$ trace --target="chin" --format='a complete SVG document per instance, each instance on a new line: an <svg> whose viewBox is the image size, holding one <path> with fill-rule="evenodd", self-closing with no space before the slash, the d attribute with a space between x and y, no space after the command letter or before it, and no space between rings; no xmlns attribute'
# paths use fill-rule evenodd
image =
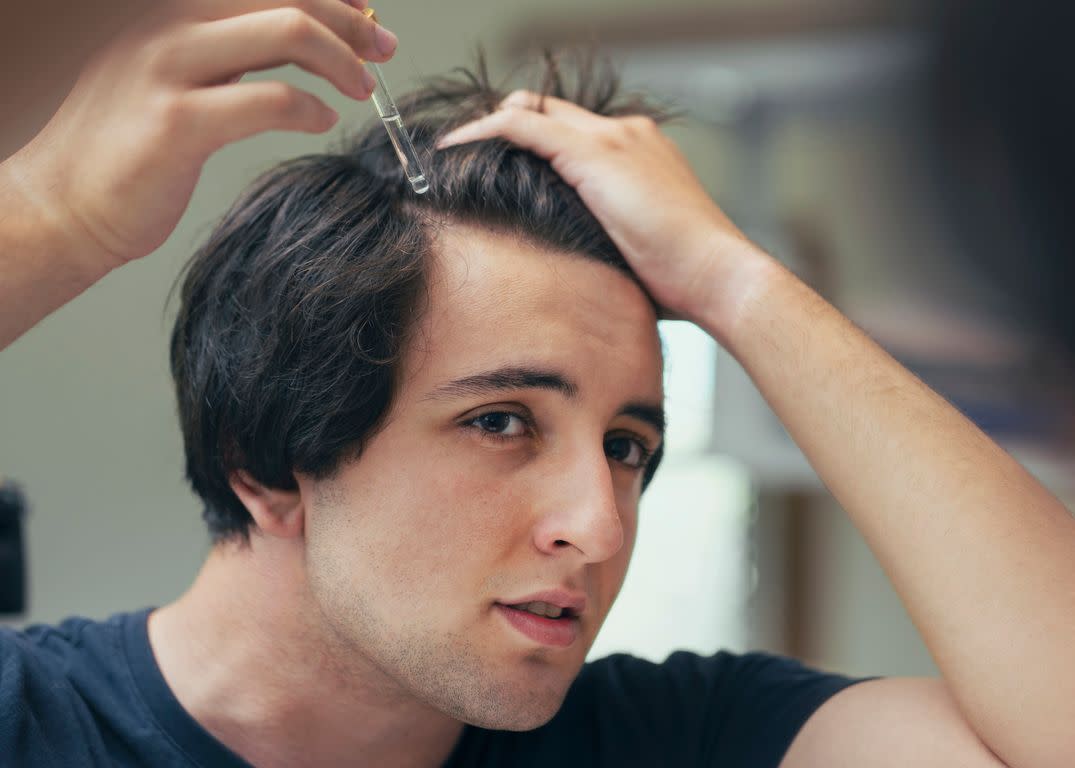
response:
<svg viewBox="0 0 1075 768"><path fill-rule="evenodd" d="M527 731L541 727L551 720L560 709L570 684L557 684L550 680L538 685L527 685L517 682L500 684L482 689L472 688L453 700L449 706L438 707L454 718L471 725L490 730Z"/></svg>
<svg viewBox="0 0 1075 768"><path fill-rule="evenodd" d="M516 731L520 732L533 730L547 724L556 714L562 705L564 697L562 695L544 702L530 699L519 704L518 708L511 710L502 710L477 713L478 717L468 718L465 720L472 725L491 730Z"/></svg>

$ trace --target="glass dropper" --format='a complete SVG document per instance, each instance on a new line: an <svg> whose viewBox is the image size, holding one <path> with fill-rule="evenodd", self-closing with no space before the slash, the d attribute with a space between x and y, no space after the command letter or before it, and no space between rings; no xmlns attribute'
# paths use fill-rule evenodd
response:
<svg viewBox="0 0 1075 768"><path fill-rule="evenodd" d="M376 81L376 86L372 93L372 99L408 180L417 194L423 194L429 189L429 185L411 139L403 124L397 107L388 89L381 69L377 63L364 61L364 65L370 70ZM372 8L367 8L362 13L378 24L376 14Z"/></svg>

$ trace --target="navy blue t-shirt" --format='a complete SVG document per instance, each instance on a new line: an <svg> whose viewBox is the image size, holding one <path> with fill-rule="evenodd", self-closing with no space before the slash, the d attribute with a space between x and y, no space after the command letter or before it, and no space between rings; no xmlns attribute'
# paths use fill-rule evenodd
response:
<svg viewBox="0 0 1075 768"><path fill-rule="evenodd" d="M791 659L762 653L699 655L679 650L660 665L620 653L584 665L557 715L546 725L528 732L489 731L467 725L444 768L479 766L710 766L716 768L775 768L803 724L824 701L856 680L811 670ZM127 766L229 768L250 766L199 725L175 699L156 664L147 635L148 608L99 622L75 617L55 626L35 625L22 631L0 628L0 767L67 768L87 766Z"/></svg>

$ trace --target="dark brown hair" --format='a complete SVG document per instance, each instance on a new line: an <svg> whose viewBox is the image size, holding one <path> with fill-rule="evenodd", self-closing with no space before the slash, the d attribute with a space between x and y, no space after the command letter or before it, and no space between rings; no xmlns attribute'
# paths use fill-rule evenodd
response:
<svg viewBox="0 0 1075 768"><path fill-rule="evenodd" d="M461 221L523 236L538 244L606 263L631 274L620 253L572 188L541 158L501 141L484 141L434 152L436 139L451 128L494 110L508 92L491 85L482 56L474 70L435 80L398 102L432 186L424 196L413 194L379 120L370 124L337 151L301 157L278 165L256 180L223 217L182 274L181 302L171 338L171 363L184 442L187 478L204 504L203 515L214 542L237 538L248 542L251 517L227 484L230 473L240 468L270 488L295 489L294 471L327 478L347 459L356 458L381 425L395 391L398 366L423 297L433 220ZM557 57L545 55L542 92L570 100L602 115L644 114L662 120L664 113L635 99L622 99L614 73L591 56L575 57L570 87ZM657 454L645 471L643 487L649 483L659 461Z"/></svg>

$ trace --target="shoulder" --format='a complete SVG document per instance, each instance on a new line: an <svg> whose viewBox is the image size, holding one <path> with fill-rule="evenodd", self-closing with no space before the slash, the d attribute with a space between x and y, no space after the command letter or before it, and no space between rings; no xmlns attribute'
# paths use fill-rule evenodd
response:
<svg viewBox="0 0 1075 768"><path fill-rule="evenodd" d="M707 656L678 650L659 664L619 653L587 664L577 680L578 694L585 700L601 699L601 711L627 720L647 723L646 728L665 743L685 743L691 751L687 764L738 764L776 767L802 726L827 700L860 680L814 669L788 657L761 652L741 653L722 651Z"/></svg>
<svg viewBox="0 0 1075 768"><path fill-rule="evenodd" d="M681 699L695 707L702 705L717 707L734 702L737 707L748 705L768 709L777 701L788 704L790 698L804 705L808 699L823 700L858 681L852 678L811 668L792 658L763 652L735 653L723 650L707 656L687 651L676 651L659 664L625 654L616 654L585 664L576 685L584 689L590 687L615 688L626 694L640 693Z"/></svg>
<svg viewBox="0 0 1075 768"><path fill-rule="evenodd" d="M21 630L0 627L0 741L0 754L15 754L30 760L30 764L51 765L50 760L60 760L59 765L72 754L103 754L103 748L95 722L103 702L118 699L115 691L123 689L121 670L123 665L121 616L101 623L76 616L55 625L33 625Z"/></svg>
<svg viewBox="0 0 1075 768"><path fill-rule="evenodd" d="M122 654L122 625L128 614L121 614L104 621L97 621L81 617L71 617L55 625L35 624L20 630L0 627L0 690L7 694L9 684L16 675L27 683L38 677L51 678L54 688L58 677L76 682L85 679L86 675L115 665Z"/></svg>
<svg viewBox="0 0 1075 768"><path fill-rule="evenodd" d="M945 683L935 678L890 678L869 681L841 692L823 704L805 724L793 742L779 768L902 768L911 765L921 768L1004 768L1004 764L982 743L964 717Z"/></svg>
<svg viewBox="0 0 1075 768"><path fill-rule="evenodd" d="M5 704L10 703L11 698L21 693L29 693L32 685L40 679L60 677L67 666L71 655L80 643L81 631L87 620L74 618L57 625L33 625L22 630L18 630L8 627L0 627L0 696Z"/></svg>

